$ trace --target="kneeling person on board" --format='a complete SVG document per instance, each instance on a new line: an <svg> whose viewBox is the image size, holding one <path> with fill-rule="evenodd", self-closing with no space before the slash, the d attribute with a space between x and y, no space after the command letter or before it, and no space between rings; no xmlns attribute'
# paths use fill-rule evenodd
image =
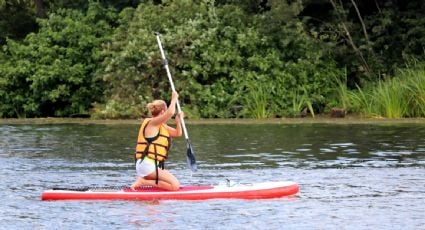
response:
<svg viewBox="0 0 425 230"><path fill-rule="evenodd" d="M172 128L166 124L168 120L170 120L175 113L177 100L178 100L178 93L174 91L172 93L172 98L168 109L166 103L162 100L156 100L148 104L148 109L152 117L144 119L139 131L135 155L136 165L137 179L131 186L132 190L140 186L153 186L169 190L179 190L180 184L176 177L167 170L164 169L164 162L167 158L171 142L171 137L178 137L182 135L181 119L180 116L183 118L184 113L178 114L175 116L176 128Z"/></svg>

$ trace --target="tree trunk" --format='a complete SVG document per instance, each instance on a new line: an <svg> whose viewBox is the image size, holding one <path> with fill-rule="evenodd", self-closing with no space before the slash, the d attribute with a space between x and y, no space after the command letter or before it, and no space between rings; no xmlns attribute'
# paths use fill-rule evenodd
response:
<svg viewBox="0 0 425 230"><path fill-rule="evenodd" d="M344 31L347 38L354 51L358 54L361 61L363 67L367 73L371 73L371 71L367 62L363 55L362 51L356 46L353 39L352 38L347 26L346 25L343 18L344 18L339 12L338 6L337 5L334 0L329 0L334 8L336 12ZM342 2L340 0L340 7L343 8Z"/></svg>
<svg viewBox="0 0 425 230"><path fill-rule="evenodd" d="M359 10L357 5L354 0L351 0L352 3L355 9L362 26L363 32L365 36L367 43L367 45L370 49L370 42L369 37L367 32L366 27Z"/></svg>
<svg viewBox="0 0 425 230"><path fill-rule="evenodd" d="M43 0L34 0L34 3L36 7L36 13L37 17L43 18L46 17L46 14L43 2Z"/></svg>

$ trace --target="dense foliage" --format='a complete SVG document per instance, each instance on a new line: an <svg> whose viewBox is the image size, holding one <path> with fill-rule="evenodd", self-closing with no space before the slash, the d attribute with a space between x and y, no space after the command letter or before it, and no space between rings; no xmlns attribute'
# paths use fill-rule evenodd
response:
<svg viewBox="0 0 425 230"><path fill-rule="evenodd" d="M372 91L395 82L392 78L405 79L417 95L401 117L425 116L420 105L424 90L423 79L415 83L412 79L423 74L420 63L411 69L401 69L409 59L424 64L425 25L423 1L342 1L330 0L290 1L265 0L251 1L202 0L156 1L65 1L17 0L0 2L0 23L0 46L0 117L23 117L88 115L107 118L139 117L146 115L145 105L154 98L170 99L170 88L153 32L160 32L167 58L187 117L252 117L256 118L298 116L307 110L312 115L326 112L335 106L367 115L376 115L377 111L383 111L391 105L373 105L374 111L364 109L372 104L355 98L377 98ZM14 11L30 16L16 19ZM393 117L380 112L381 116Z"/></svg>
<svg viewBox="0 0 425 230"><path fill-rule="evenodd" d="M0 74L1 78L0 85L0 116L5 117L63 116L69 116L73 114L82 114L86 113L92 102L102 98L103 82L97 80L94 76L99 67L101 45L107 41L112 31L110 23L114 21L115 14L103 8L99 5L93 4L84 14L77 10L60 9L55 13L50 14L48 19L39 19L40 29L38 33L30 33L23 41L19 42L8 40L7 46L3 46L2 59L0 66Z"/></svg>
<svg viewBox="0 0 425 230"><path fill-rule="evenodd" d="M301 22L293 15L287 15L288 22L283 24L276 21L268 21L275 14L290 14L292 10L284 11L289 5L278 7L260 16L247 19L244 12L238 7L228 5L218 8L208 2L194 4L190 1L178 1L164 7L148 4L141 5L133 12L123 12L119 27L112 42L106 45L104 50L106 56L102 76L112 87L109 91L111 98L106 107L112 111L105 111L111 114L120 110L135 112L133 109L139 105L141 114L146 103L154 98L168 98L170 93L168 81L162 67L162 62L153 31L162 32L171 70L175 75L178 92L181 92L187 112L194 117L232 117L237 116L252 117L281 116L293 112L289 109L294 96L306 93L322 110L326 103L324 96L330 95L335 78L342 75L342 71L336 67L335 61L321 48L321 44L310 38L304 31ZM263 28L259 25L277 23L276 27ZM275 32L282 35L277 38L272 36ZM131 106L124 109L119 105Z"/></svg>

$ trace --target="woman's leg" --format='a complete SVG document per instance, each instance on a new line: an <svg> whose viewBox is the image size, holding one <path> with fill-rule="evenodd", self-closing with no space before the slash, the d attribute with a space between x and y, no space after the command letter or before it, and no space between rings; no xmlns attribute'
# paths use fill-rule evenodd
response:
<svg viewBox="0 0 425 230"><path fill-rule="evenodd" d="M180 184L176 177L167 170L159 169L158 170L158 184L156 184L156 172L154 172L147 176L145 178L149 185L156 186L163 189L175 191L180 189Z"/></svg>
<svg viewBox="0 0 425 230"><path fill-rule="evenodd" d="M133 189L133 190L138 187L143 186L149 185L148 181L145 179L141 177L137 176L136 181L131 185L131 189Z"/></svg>
<svg viewBox="0 0 425 230"><path fill-rule="evenodd" d="M173 175L167 170L158 169L158 184L156 184L156 172L154 172L149 175L144 177L144 178L140 177L137 177L136 181L131 185L131 188L134 189L141 186L152 186L174 191L179 189L180 188L180 184L176 177Z"/></svg>

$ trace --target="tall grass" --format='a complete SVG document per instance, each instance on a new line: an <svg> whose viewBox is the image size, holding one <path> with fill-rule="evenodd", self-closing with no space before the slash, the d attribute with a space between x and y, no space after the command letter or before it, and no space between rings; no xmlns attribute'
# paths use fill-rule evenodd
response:
<svg viewBox="0 0 425 230"><path fill-rule="evenodd" d="M391 118L398 118L407 117L409 109L408 102L409 98L407 94L408 89L406 84L407 83L400 79L397 78L386 81L387 82L380 81L377 86L371 94L374 106L376 109L378 114L384 117Z"/></svg>
<svg viewBox="0 0 425 230"><path fill-rule="evenodd" d="M292 105L291 110L292 116L299 116L301 112L304 108L305 104L305 99L304 95L300 94L298 89L297 89L290 92L290 96L292 99Z"/></svg>
<svg viewBox="0 0 425 230"><path fill-rule="evenodd" d="M393 118L416 117L425 117L425 64L421 65L416 64L412 67L398 70L394 78L381 80L377 84L368 86L363 89L359 88L355 91L349 92L349 105L351 110L359 112L365 116Z"/></svg>
<svg viewBox="0 0 425 230"><path fill-rule="evenodd" d="M409 112L409 116L414 117L425 117L425 65L421 68L417 68L413 70L409 69L400 70L399 73L403 79L407 82L410 98L409 105L412 109Z"/></svg>
<svg viewBox="0 0 425 230"><path fill-rule="evenodd" d="M292 99L292 105L291 110L292 116L299 116L304 109L308 109L313 118L315 115L312 102L306 88L304 87L302 88L303 92L301 94L300 90L296 89L294 91L290 92L290 96Z"/></svg>
<svg viewBox="0 0 425 230"><path fill-rule="evenodd" d="M371 98L371 94L368 90L363 90L359 87L357 87L357 91L352 91L348 94L350 103L349 109L353 112L358 112L365 116L378 116L375 110L374 111L373 101L369 99Z"/></svg>
<svg viewBox="0 0 425 230"><path fill-rule="evenodd" d="M338 100L338 103L341 108L347 111L348 107L350 107L351 100L351 94L347 87L347 81L346 77L342 78L342 79L339 77L335 77L336 85L336 92Z"/></svg>
<svg viewBox="0 0 425 230"><path fill-rule="evenodd" d="M253 118L260 119L269 117L268 106L270 96L270 92L268 90L267 92L267 87L263 84L259 84L249 83L251 84L247 84L247 95L245 99L248 116Z"/></svg>

